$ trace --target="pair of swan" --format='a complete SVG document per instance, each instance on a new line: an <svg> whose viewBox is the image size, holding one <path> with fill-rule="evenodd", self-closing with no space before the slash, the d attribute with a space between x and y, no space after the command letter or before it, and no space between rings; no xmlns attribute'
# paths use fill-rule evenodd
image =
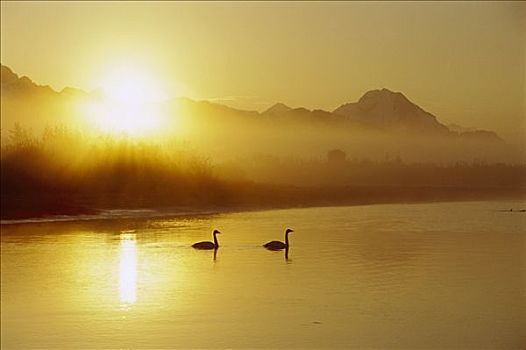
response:
<svg viewBox="0 0 526 350"><path fill-rule="evenodd" d="M272 241L268 242L263 245L266 249L275 251L276 250L289 249L289 239L288 237L289 233L294 232L292 229L286 229L285 234L285 242L277 241ZM209 241L205 241L194 243L192 246L193 248L203 250L208 250L215 249L219 248L219 244L217 238L217 234L220 234L221 232L217 230L213 230L213 242Z"/></svg>

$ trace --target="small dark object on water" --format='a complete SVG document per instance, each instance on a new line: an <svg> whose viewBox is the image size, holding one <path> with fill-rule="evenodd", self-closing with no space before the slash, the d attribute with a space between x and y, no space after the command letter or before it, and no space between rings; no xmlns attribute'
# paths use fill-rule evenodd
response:
<svg viewBox="0 0 526 350"><path fill-rule="evenodd" d="M221 233L219 232L221 231L215 230L213 232L213 236L214 242L206 241L195 243L191 246L195 249L204 250L210 250L219 248L218 240L217 239L216 235Z"/></svg>
<svg viewBox="0 0 526 350"><path fill-rule="evenodd" d="M289 233L294 232L292 229L287 229L285 232L285 243L280 241L272 241L268 242L262 246L269 250L281 250L289 247L289 243L288 236Z"/></svg>

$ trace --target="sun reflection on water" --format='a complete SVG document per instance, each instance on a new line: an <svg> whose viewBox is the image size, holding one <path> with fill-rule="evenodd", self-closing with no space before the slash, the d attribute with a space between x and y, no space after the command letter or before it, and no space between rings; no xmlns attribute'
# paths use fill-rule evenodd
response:
<svg viewBox="0 0 526 350"><path fill-rule="evenodd" d="M124 307L136 303L137 273L137 255L136 238L135 234L121 234L120 239L120 259L119 282L119 290L120 300Z"/></svg>

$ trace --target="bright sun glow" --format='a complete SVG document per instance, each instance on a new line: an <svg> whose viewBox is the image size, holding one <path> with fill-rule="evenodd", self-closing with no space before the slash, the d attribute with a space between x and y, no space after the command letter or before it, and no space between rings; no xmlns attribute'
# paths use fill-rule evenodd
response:
<svg viewBox="0 0 526 350"><path fill-rule="evenodd" d="M159 103L167 98L160 83L156 82L152 75L144 71L139 70L134 67L123 66L113 70L102 79L101 83L105 98L89 105L87 109L88 117L100 131L117 135L122 135L138 137L153 134L163 128L164 116Z"/></svg>
<svg viewBox="0 0 526 350"><path fill-rule="evenodd" d="M162 89L159 82L156 82L151 73L140 70L134 67L129 67L123 66L113 70L106 76L102 80L101 84L104 91L107 96L116 101L130 105L142 104L149 102L158 102L166 98L165 94Z"/></svg>

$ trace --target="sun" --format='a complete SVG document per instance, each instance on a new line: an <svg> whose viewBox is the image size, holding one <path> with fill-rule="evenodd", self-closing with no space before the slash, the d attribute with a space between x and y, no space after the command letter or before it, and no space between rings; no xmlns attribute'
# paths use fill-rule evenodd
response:
<svg viewBox="0 0 526 350"><path fill-rule="evenodd" d="M151 103L136 103L130 104L126 102L117 101L109 99L105 99L95 104L91 104L89 108L89 115L92 122L94 122L96 128L105 133L117 135L138 137L151 135L161 130L163 123L164 116L159 107Z"/></svg>
<svg viewBox="0 0 526 350"><path fill-rule="evenodd" d="M149 102L158 102L166 98L165 93L162 88L160 83L155 79L152 73L138 67L120 66L111 70L101 81L101 85L104 93L112 99L119 102L134 105Z"/></svg>
<svg viewBox="0 0 526 350"><path fill-rule="evenodd" d="M168 98L161 84L155 79L153 74L137 67L123 66L118 66L104 75L100 83L104 95L94 103L90 103L87 109L88 117L97 129L105 133L137 137L151 135L162 130L165 119L161 102Z"/></svg>

